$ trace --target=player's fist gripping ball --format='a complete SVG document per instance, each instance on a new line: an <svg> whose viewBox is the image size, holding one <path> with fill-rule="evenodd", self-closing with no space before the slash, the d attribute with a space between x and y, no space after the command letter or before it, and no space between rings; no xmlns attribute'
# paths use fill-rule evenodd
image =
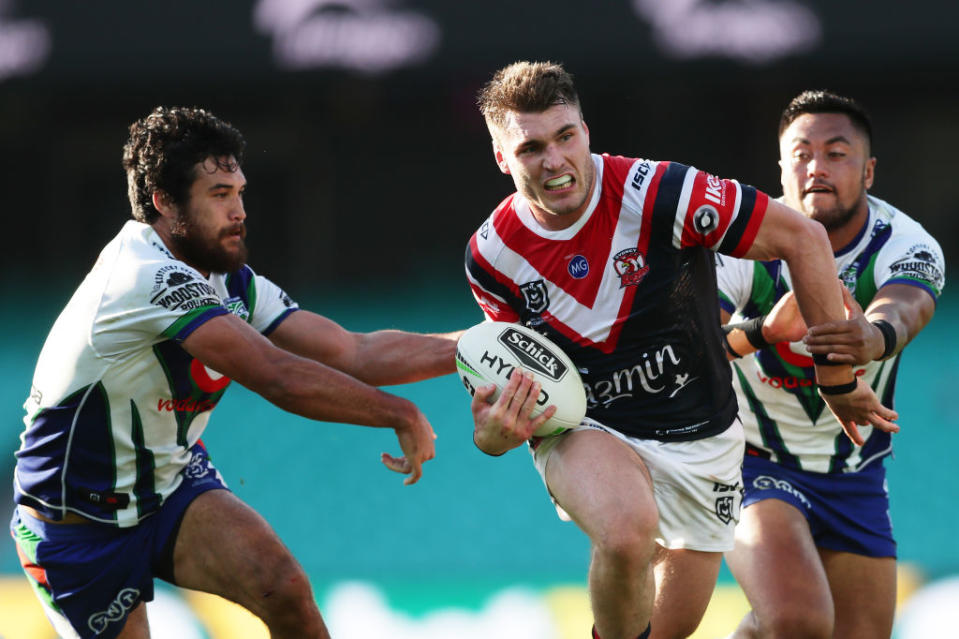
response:
<svg viewBox="0 0 959 639"><path fill-rule="evenodd" d="M458 374L466 389L472 397L476 388L494 383L497 388L491 401L498 398L513 371L518 368L530 371L541 385L541 391L531 416L537 416L550 405L556 405L557 411L534 434L541 437L558 434L581 423L586 411L586 395L580 375L569 357L554 343L542 335L523 325L505 322L485 322L469 328L458 341L456 357Z"/></svg>

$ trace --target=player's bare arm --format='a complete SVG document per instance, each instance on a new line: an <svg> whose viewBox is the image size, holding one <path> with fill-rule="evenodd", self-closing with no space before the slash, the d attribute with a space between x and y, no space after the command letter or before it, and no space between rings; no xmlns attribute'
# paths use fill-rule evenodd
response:
<svg viewBox="0 0 959 639"><path fill-rule="evenodd" d="M835 274L836 268L827 234L821 224L806 218L798 212L775 200L770 200L765 216L752 246L745 256L750 259L764 259L779 258L786 262L793 276L794 291L800 310L807 325L812 326L831 321L840 321L845 317L841 285ZM848 364L816 365L816 373L821 395L851 440L859 446L865 442L856 425L868 424L889 432L898 432L898 427L891 421L899 418L896 412L883 406L872 390L859 382ZM822 387L839 390L850 388L845 392L823 391Z"/></svg>
<svg viewBox="0 0 959 639"><path fill-rule="evenodd" d="M383 463L392 470L410 475L405 483L413 483L421 476L422 463L434 457L434 434L429 423L416 406L407 400L381 391L329 366L297 355L276 346L244 322L230 315L222 315L208 321L195 330L183 343L183 348L210 368L237 381L285 410L316 420L356 424L395 429L405 458L383 457Z"/></svg>
<svg viewBox="0 0 959 639"><path fill-rule="evenodd" d="M462 332L439 334L421 334L395 330L383 330L367 333L350 332L329 318L301 309L291 315L269 336L270 340L281 348L335 368L368 384L376 386L409 383L455 372L455 352L456 342Z"/></svg>
<svg viewBox="0 0 959 639"><path fill-rule="evenodd" d="M526 442L540 426L553 416L556 410L556 406L549 406L536 418L530 418L542 386L533 380L533 376L529 373L517 370L510 378L496 402L488 403L496 390L495 384L476 388L471 404L471 409L474 421L474 443L482 451L491 455L500 455Z"/></svg>
<svg viewBox="0 0 959 639"><path fill-rule="evenodd" d="M800 312L793 292L789 291L781 298L777 302L767 315L762 318L761 331L763 339L770 344L775 344L781 342L793 342L801 339L807 334L807 328ZM733 328L726 326L727 332L726 338L729 346L736 354L727 352L727 359L732 360L754 352L757 348L752 344L742 328ZM728 325L732 315L720 307L721 321L723 325Z"/></svg>
<svg viewBox="0 0 959 639"><path fill-rule="evenodd" d="M809 352L824 354L832 361L848 364L864 364L870 361L888 358L901 351L929 322L935 310L935 300L926 290L905 284L889 284L881 288L864 313L849 291L844 292L844 302L849 310L849 318L844 321L827 322L811 328L804 340ZM881 328L875 322L884 321L893 332L889 341Z"/></svg>

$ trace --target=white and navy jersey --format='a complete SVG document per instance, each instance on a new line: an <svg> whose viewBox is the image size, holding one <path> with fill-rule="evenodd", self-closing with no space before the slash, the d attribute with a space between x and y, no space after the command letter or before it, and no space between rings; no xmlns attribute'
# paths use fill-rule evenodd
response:
<svg viewBox="0 0 959 639"><path fill-rule="evenodd" d="M725 430L736 416L736 406L717 322L713 250L740 256L749 249L765 213L769 198L751 187L719 178L677 163L593 155L597 181L587 210L573 226L559 231L545 230L533 219L529 203L519 193L506 198L471 238L466 253L466 272L475 297L489 320L523 322L559 343L579 369L587 390L588 416L627 435L669 441L700 439Z"/></svg>
<svg viewBox="0 0 959 639"><path fill-rule="evenodd" d="M208 278L172 256L151 226L130 220L106 247L51 329L40 355L25 408L25 425L15 471L15 500L57 520L70 510L95 520L127 528L156 510L181 481L180 472L190 460L190 448L199 440L211 413L230 381L191 357L179 344L198 327L213 317L232 312L266 335L298 307L281 289L246 266L231 274L213 274Z"/></svg>
<svg viewBox="0 0 959 639"><path fill-rule="evenodd" d="M747 438L748 453L765 457L789 467L820 473L854 472L891 453L891 435L868 426L859 427L866 441L862 447L853 445L818 395L812 358L801 342L776 344L733 362L734 381ZM849 245L835 254L839 276L863 308L867 307L881 287L890 284L904 284L919 287L937 300L944 285L945 266L940 246L917 222L882 200L868 196L869 216L860 233ZM787 266L781 261L760 262L721 258L717 273L721 308L734 315L734 322L767 314L779 298L793 287ZM893 408L893 396L900 354L889 359L855 367L855 373L870 385L885 406Z"/></svg>

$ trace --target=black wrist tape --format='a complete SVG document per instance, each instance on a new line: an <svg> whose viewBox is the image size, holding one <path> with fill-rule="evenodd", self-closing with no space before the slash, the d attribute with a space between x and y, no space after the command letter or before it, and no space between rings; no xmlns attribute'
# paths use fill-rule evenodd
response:
<svg viewBox="0 0 959 639"><path fill-rule="evenodd" d="M882 354L878 359L883 360L891 356L895 350L897 345L897 337L895 329L890 323L885 320L879 319L871 323L878 328L882 332L884 341L884 350Z"/></svg>
<svg viewBox="0 0 959 639"><path fill-rule="evenodd" d="M727 325L728 330L738 329L743 331L748 341L755 349L759 350L767 347L771 345L764 337L762 333L762 326L767 315L764 315L736 324Z"/></svg>
<svg viewBox="0 0 959 639"><path fill-rule="evenodd" d="M819 390L821 394L828 395L834 395L845 394L854 391L857 387L857 380L855 377L852 381L844 384L832 385L819 385Z"/></svg>
<svg viewBox="0 0 959 639"><path fill-rule="evenodd" d="M837 366L842 365L842 363L828 360L828 354L824 353L815 353L811 355L815 365L832 366Z"/></svg>

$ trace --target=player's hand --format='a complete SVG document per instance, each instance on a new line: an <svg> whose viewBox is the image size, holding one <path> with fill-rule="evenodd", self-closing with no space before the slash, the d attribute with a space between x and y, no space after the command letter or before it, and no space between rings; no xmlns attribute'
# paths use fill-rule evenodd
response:
<svg viewBox="0 0 959 639"><path fill-rule="evenodd" d="M396 435L404 455L400 457L395 457L385 452L381 454L381 461L389 469L396 472L409 475L404 481L405 486L416 483L422 475L422 464L435 456L434 440L436 436L431 426L424 415L415 406L415 417L404 426L395 428Z"/></svg>
<svg viewBox="0 0 959 639"><path fill-rule="evenodd" d="M801 314L793 292L789 291L781 298L767 315L762 327L763 337L771 344L782 342L794 342L799 340L807 333L807 328Z"/></svg>
<svg viewBox="0 0 959 639"><path fill-rule="evenodd" d="M846 434L854 444L861 446L865 441L857 425L870 425L885 432L896 433L901 429L892 421L898 419L898 413L882 405L872 389L857 377L857 386L854 391L839 395L820 394L823 399L841 425Z"/></svg>
<svg viewBox="0 0 959 639"><path fill-rule="evenodd" d="M496 385L488 385L476 389L471 404L471 409L474 421L474 441L479 448L489 454L498 455L518 446L528 440L537 429L555 413L556 407L550 406L535 418L531 418L531 414L535 407L541 388L540 382L535 382L531 373L516 368L495 403L489 403L496 389Z"/></svg>
<svg viewBox="0 0 959 639"><path fill-rule="evenodd" d="M826 354L829 360L840 364L861 365L867 363L881 356L885 348L883 333L866 318L861 307L846 287L841 286L847 316L847 320L826 322L810 328L803 340L809 352L815 354Z"/></svg>

